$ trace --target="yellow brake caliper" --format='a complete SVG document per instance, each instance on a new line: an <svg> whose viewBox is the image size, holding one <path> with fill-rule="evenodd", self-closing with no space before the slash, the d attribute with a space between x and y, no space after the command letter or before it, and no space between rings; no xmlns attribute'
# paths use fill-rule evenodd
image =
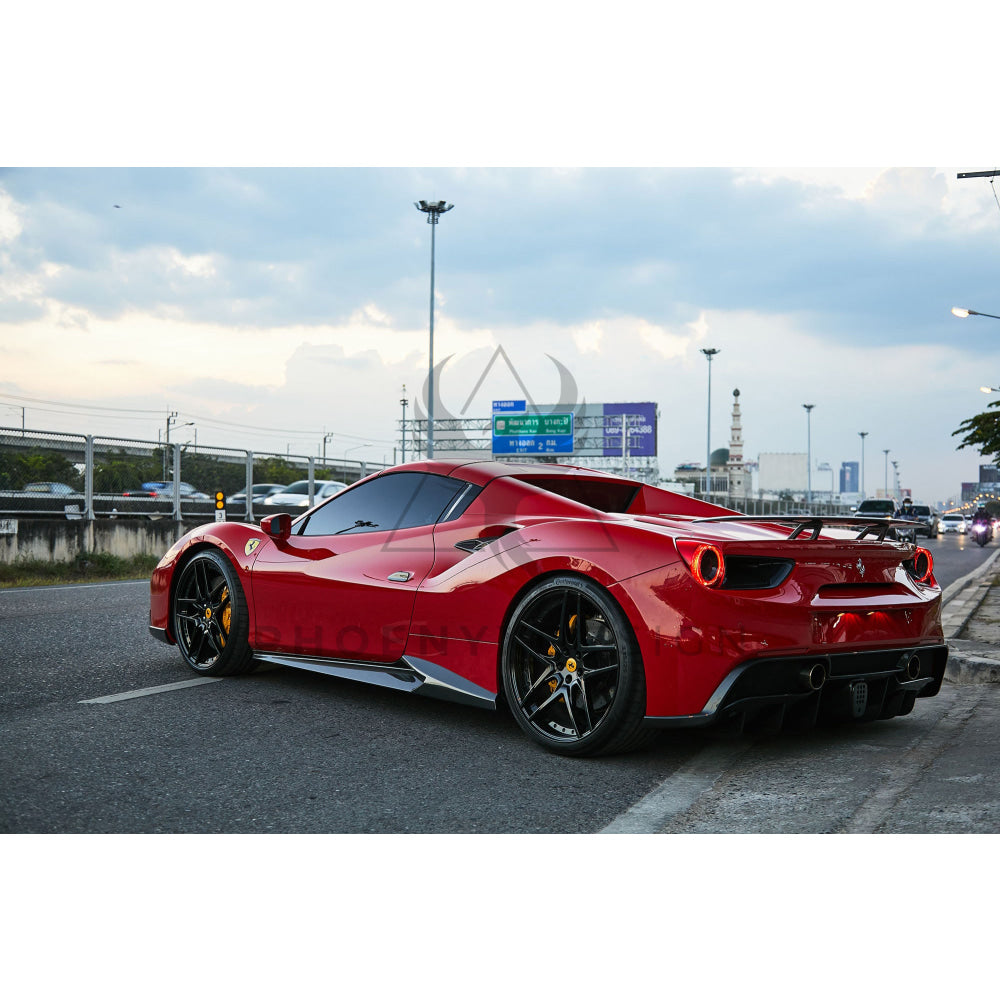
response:
<svg viewBox="0 0 1000 1000"><path fill-rule="evenodd" d="M220 600L223 606L221 625L222 629L220 637L224 648L230 629L231 625L232 608L228 599L229 597L228 587L223 590Z"/></svg>

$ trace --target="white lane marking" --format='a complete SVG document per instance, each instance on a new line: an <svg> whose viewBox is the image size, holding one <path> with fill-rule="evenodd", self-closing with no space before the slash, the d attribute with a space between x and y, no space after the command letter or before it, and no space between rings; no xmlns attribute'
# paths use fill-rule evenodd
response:
<svg viewBox="0 0 1000 1000"><path fill-rule="evenodd" d="M710 746L698 754L646 796L598 832L607 834L630 833L646 834L660 832L670 819L688 810L701 796L707 792L744 752L752 746L752 741L740 741Z"/></svg>
<svg viewBox="0 0 1000 1000"><path fill-rule="evenodd" d="M80 701L79 704L105 704L163 693L196 686L218 682L224 679L219 677L202 677L173 683L151 687Z"/></svg>
<svg viewBox="0 0 1000 1000"><path fill-rule="evenodd" d="M141 584L149 585L149 579L136 579L123 581L108 581L100 583L57 585L41 585L30 587L8 588L0 588L0 595L7 593L30 593L49 592L68 589L76 590L103 587L123 586Z"/></svg>

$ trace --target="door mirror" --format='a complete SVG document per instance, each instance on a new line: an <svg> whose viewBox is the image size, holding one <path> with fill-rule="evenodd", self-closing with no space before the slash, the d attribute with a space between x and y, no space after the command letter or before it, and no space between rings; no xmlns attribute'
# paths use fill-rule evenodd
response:
<svg viewBox="0 0 1000 1000"><path fill-rule="evenodd" d="M260 523L261 530L270 537L279 540L285 540L290 536L292 519L290 514L286 513L279 513L264 517Z"/></svg>

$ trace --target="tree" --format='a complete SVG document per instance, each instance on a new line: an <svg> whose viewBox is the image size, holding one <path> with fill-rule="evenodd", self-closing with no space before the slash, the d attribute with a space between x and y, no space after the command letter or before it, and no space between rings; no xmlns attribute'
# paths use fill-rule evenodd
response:
<svg viewBox="0 0 1000 1000"><path fill-rule="evenodd" d="M966 447L976 447L981 455L995 461L1000 457L1000 413L993 408L1000 407L1000 400L990 403L986 411L963 421L957 430L953 431L951 436L965 435L955 449L960 450Z"/></svg>
<svg viewBox="0 0 1000 1000"><path fill-rule="evenodd" d="M254 461L254 482L270 482L288 485L299 479L304 478L304 474L302 470L293 466L283 459L276 457L273 457Z"/></svg>
<svg viewBox="0 0 1000 1000"><path fill-rule="evenodd" d="M68 459L58 452L39 449L31 452L24 452L12 449L1 449L0 454L0 490L21 490L28 482L45 482L52 481L65 483L76 490L82 490L83 484L82 476Z"/></svg>

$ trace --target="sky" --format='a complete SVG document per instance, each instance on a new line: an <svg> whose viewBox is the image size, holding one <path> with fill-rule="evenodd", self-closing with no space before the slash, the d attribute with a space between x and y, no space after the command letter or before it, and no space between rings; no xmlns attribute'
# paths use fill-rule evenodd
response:
<svg viewBox="0 0 1000 1000"><path fill-rule="evenodd" d="M1000 380L996 320L953 317L952 305L1000 312L995 276L1000 258L1000 205L988 179L956 179L958 170L989 169L990 164L959 162L937 167L770 168L61 167L0 168L0 424L30 427L157 440L169 412L178 412L174 439L213 445L318 455L327 433L327 454L392 462L404 383L409 398L424 391L428 359L430 229L413 201L444 198L456 206L440 220L436 234L435 362L450 358L440 377L441 402L453 415L488 416L491 399L524 395L506 366L495 365L473 400L468 394L501 346L535 401L554 404L561 390L556 360L569 369L587 402L655 401L660 409L658 441L661 477L682 461L705 461L708 372L701 348L718 348L712 371L712 448L727 446L733 389L740 388L745 455L812 450L814 490L829 488L830 474L815 467L860 460L860 431L866 430L866 489L885 486L885 448L898 464L901 485L926 502L945 500L977 476L978 454L956 450L951 431L988 402L978 386ZM802 403L813 403L810 432Z"/></svg>

